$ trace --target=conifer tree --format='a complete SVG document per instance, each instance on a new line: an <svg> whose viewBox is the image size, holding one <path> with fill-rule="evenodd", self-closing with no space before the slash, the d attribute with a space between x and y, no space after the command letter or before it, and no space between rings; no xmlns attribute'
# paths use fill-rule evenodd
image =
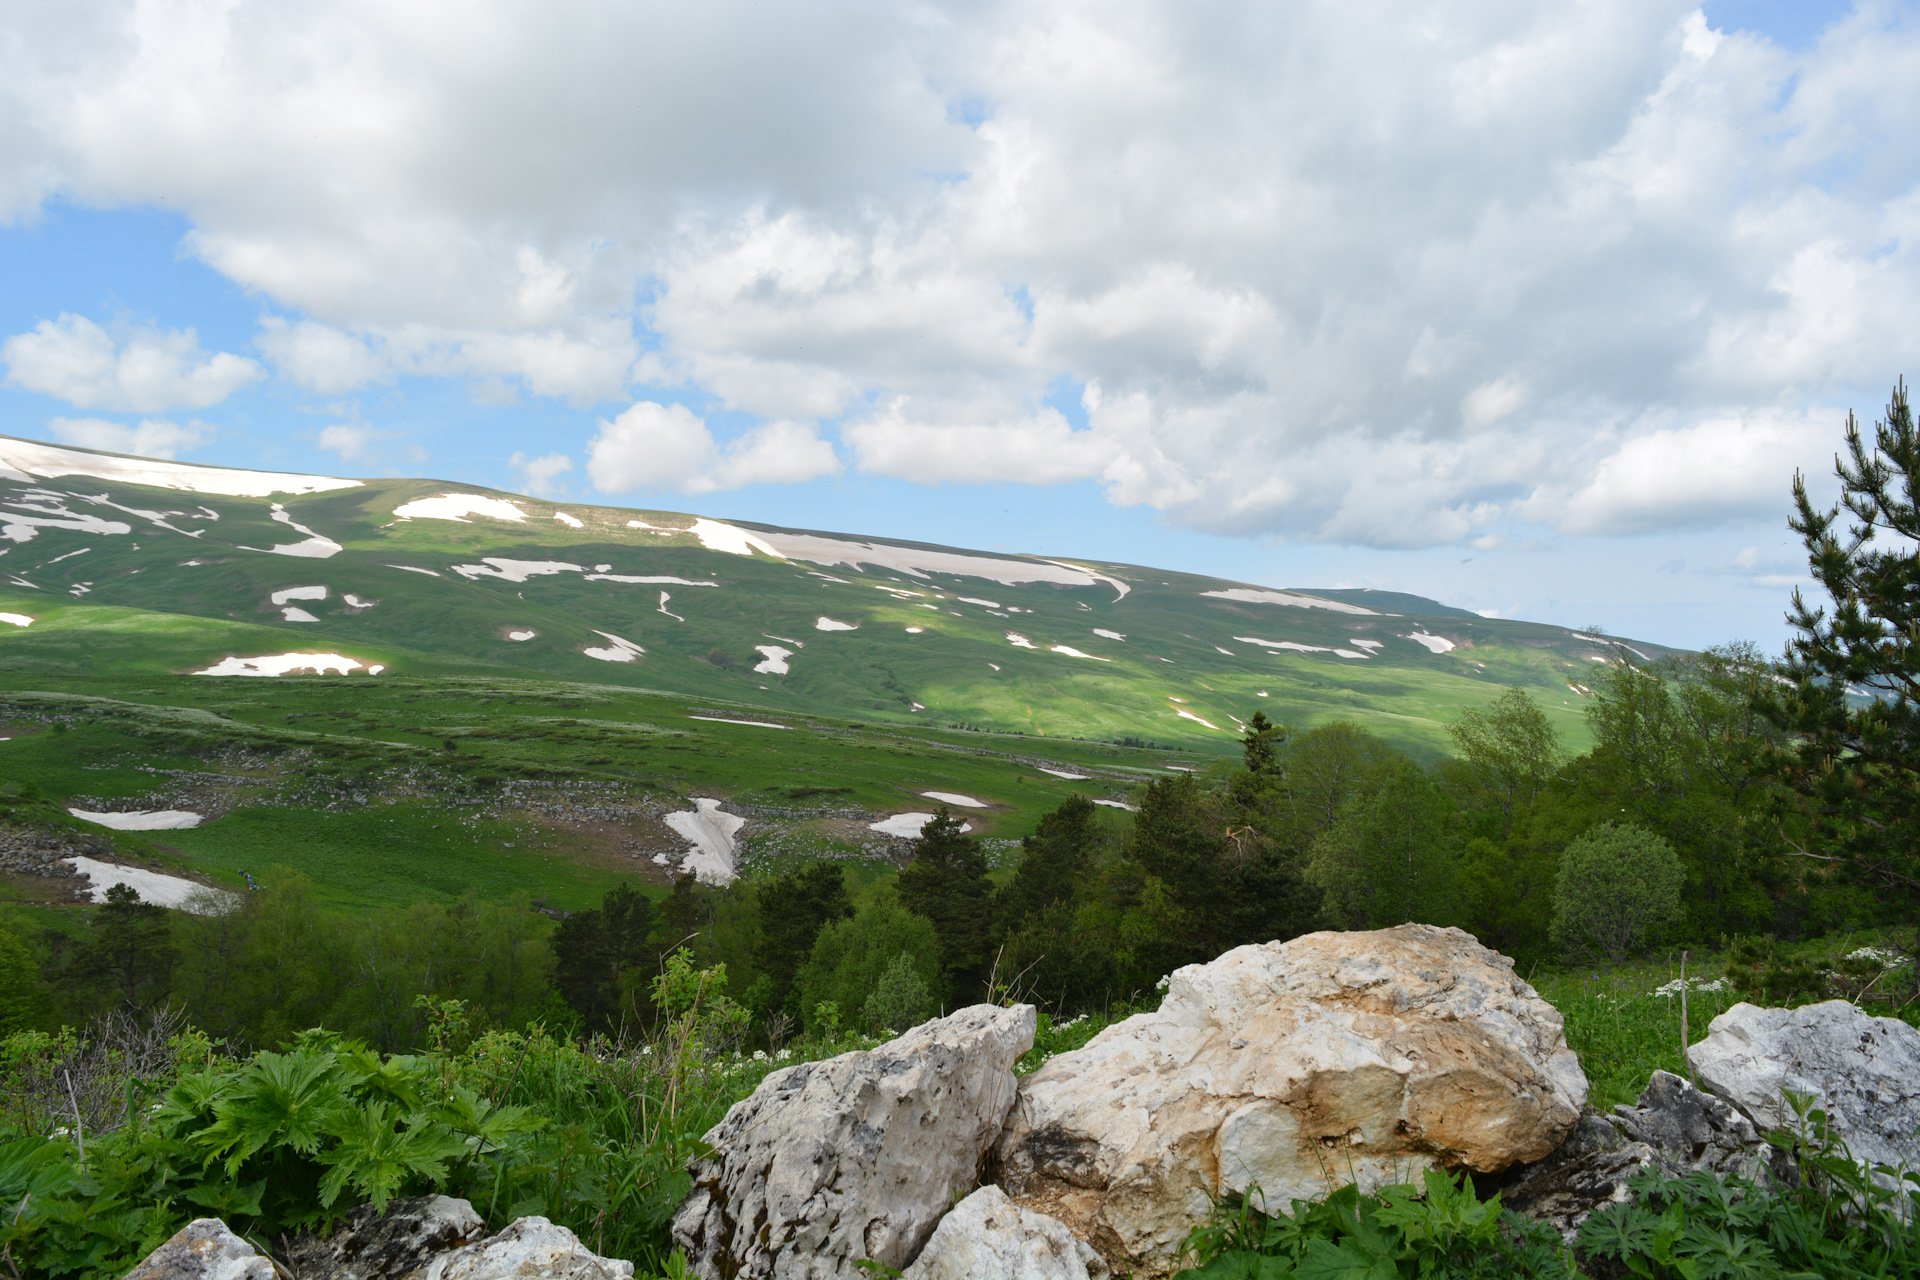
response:
<svg viewBox="0 0 1920 1280"><path fill-rule="evenodd" d="M896 887L902 905L931 922L940 941L942 974L956 998L969 999L982 993L991 962L991 886L987 877L985 859L977 843L965 834L965 825L942 804L917 839L913 860L900 873Z"/></svg>
<svg viewBox="0 0 1920 1280"><path fill-rule="evenodd" d="M1885 417L1868 437L1849 413L1844 455L1834 458L1842 502L1824 511L1814 508L1802 475L1795 473L1793 527L1806 546L1811 574L1831 603L1811 605L1797 588L1787 618L1797 633L1790 641L1783 671L1789 682L1773 702L1774 712L1796 741L1787 761L1790 780L1816 802L1828 848L1808 850L1812 856L1837 859L1851 872L1895 900L1910 922L1920 929L1920 551L1920 512L1915 497L1920 475L1920 445L1905 381L1896 385Z"/></svg>

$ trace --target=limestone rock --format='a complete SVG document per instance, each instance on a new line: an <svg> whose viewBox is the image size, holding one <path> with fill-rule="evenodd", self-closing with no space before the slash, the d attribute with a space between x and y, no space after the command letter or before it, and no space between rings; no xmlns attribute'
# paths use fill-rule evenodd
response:
<svg viewBox="0 0 1920 1280"><path fill-rule="evenodd" d="M368 1205L356 1209L342 1226L324 1238L308 1238L295 1244L289 1259L299 1280L403 1280L438 1256L473 1242L485 1234L485 1223L466 1200L436 1195L392 1201L383 1215Z"/></svg>
<svg viewBox="0 0 1920 1280"><path fill-rule="evenodd" d="M191 1221L127 1274L126 1280L276 1280L273 1264L244 1240L233 1234L219 1218L204 1218Z"/></svg>
<svg viewBox="0 0 1920 1280"><path fill-rule="evenodd" d="M1920 1170L1920 1030L1892 1018L1870 1016L1849 1001L1833 1000L1790 1010L1738 1003L1712 1021L1706 1038L1688 1049L1688 1058L1703 1086L1733 1103L1763 1129L1790 1128L1795 1120L1782 1092L1788 1090L1813 1096L1857 1161Z"/></svg>
<svg viewBox="0 0 1920 1280"><path fill-rule="evenodd" d="M1433 1164L1491 1173L1553 1152L1578 1121L1588 1087L1564 1036L1561 1016L1513 973L1512 963L1458 930L1411 924L1377 932L1327 933L1234 949L1211 963L1177 970L1160 1009L1107 1028L1083 1049L1058 1056L1022 1082L1019 1100L995 1153L1000 1181L1021 1204L1056 1216L1099 1250L1113 1269L1154 1275L1169 1270L1188 1231L1227 1193L1255 1191L1275 1207L1320 1196L1350 1180L1369 1188L1408 1179Z"/></svg>
<svg viewBox="0 0 1920 1280"><path fill-rule="evenodd" d="M1504 1206L1555 1226L1570 1242L1587 1216L1605 1204L1629 1198L1628 1179L1645 1169L1675 1176L1699 1169L1758 1181L1787 1173L1788 1157L1768 1143L1748 1119L1728 1103L1665 1071L1655 1071L1637 1103L1616 1107L1610 1117L1588 1112L1564 1144L1546 1159L1485 1190L1500 1190Z"/></svg>
<svg viewBox="0 0 1920 1280"><path fill-rule="evenodd" d="M1055 1219L1014 1204L999 1187L988 1185L971 1194L944 1217L915 1262L905 1270L901 1280L1100 1280L1110 1274L1098 1254Z"/></svg>
<svg viewBox="0 0 1920 1280"><path fill-rule="evenodd" d="M981 1159L1000 1130L1016 1093L1012 1065L1032 1044L1035 1027L1033 1007L977 1005L922 1025L884 1046L776 1071L705 1136L715 1154L694 1164L694 1191L675 1216L673 1235L703 1276L800 1278L817 1280L850 1275L861 1258L900 1268L913 1260L955 1198L976 1186Z"/></svg>
<svg viewBox="0 0 1920 1280"><path fill-rule="evenodd" d="M499 1233L435 1257L422 1268L407 1275L408 1280L632 1280L634 1269L632 1262L602 1258L589 1251L571 1231L538 1215L518 1219Z"/></svg>

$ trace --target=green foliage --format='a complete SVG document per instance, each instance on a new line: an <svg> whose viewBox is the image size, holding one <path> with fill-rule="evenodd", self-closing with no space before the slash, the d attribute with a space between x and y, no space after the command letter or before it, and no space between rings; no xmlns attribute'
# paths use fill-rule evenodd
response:
<svg viewBox="0 0 1920 1280"><path fill-rule="evenodd" d="M607 893L599 908L572 914L560 923L551 938L556 986L564 999L593 1029L604 1030L646 1021L646 983L651 980L657 955L649 944L653 925L653 904L648 898L624 883Z"/></svg>
<svg viewBox="0 0 1920 1280"><path fill-rule="evenodd" d="M901 951L882 973L862 1008L862 1021L879 1034L896 1035L921 1023L937 1013L937 1004L930 985L922 975L914 956Z"/></svg>
<svg viewBox="0 0 1920 1280"><path fill-rule="evenodd" d="M1294 1201L1290 1212L1269 1214L1256 1207L1258 1192L1221 1204L1212 1219L1191 1233L1185 1247L1199 1265L1177 1274L1199 1280L1476 1280L1513 1277L1576 1277L1571 1261L1552 1229L1500 1209L1497 1196L1481 1202L1470 1179L1430 1169L1419 1187L1396 1183L1367 1196L1350 1184L1319 1202Z"/></svg>
<svg viewBox="0 0 1920 1280"><path fill-rule="evenodd" d="M1811 573L1831 603L1812 607L1796 587L1788 620L1798 633L1790 640L1784 672L1788 683L1768 701L1771 714L1793 737L1793 746L1778 755L1789 780L1815 804L1824 848L1833 850L1851 874L1904 905L1910 925L1920 894L1920 561L1913 548L1920 535L1920 438L1903 381L1869 440L1850 413L1845 430L1846 455L1835 459L1842 504L1822 512L1812 507L1802 475L1794 476L1792 528L1805 543ZM1841 508L1852 520L1842 532Z"/></svg>
<svg viewBox="0 0 1920 1280"><path fill-rule="evenodd" d="M1593 828L1563 851L1555 889L1552 934L1555 943L1569 959L1600 955L1617 962L1656 939L1679 918L1683 875L1678 856L1666 841L1646 829L1630 825L1607 824Z"/></svg>
<svg viewBox="0 0 1920 1280"><path fill-rule="evenodd" d="M1413 921L1438 924L1459 924L1464 914L1460 854L1463 841L1458 811L1442 788L1412 762L1402 759L1387 767L1377 788L1346 801L1336 821L1316 838L1309 855L1307 878L1325 891L1329 912L1346 928L1381 928Z"/></svg>
<svg viewBox="0 0 1920 1280"><path fill-rule="evenodd" d="M1558 770L1560 752L1557 734L1540 705L1526 690L1515 688L1502 693L1486 710L1469 710L1448 727L1462 765L1459 775L1473 807L1491 815L1495 829L1502 838L1511 833L1517 817L1530 808Z"/></svg>
<svg viewBox="0 0 1920 1280"><path fill-rule="evenodd" d="M939 942L943 993L962 1003L982 995L991 961L992 892L983 855L977 842L965 834L965 825L942 804L916 840L913 859L900 873L897 884L901 904L931 922Z"/></svg>
<svg viewBox="0 0 1920 1280"><path fill-rule="evenodd" d="M868 1006L887 971L898 966L904 955L930 994L940 981L939 940L930 921L903 908L893 892L883 891L861 906L851 919L835 922L822 929L796 979L800 1007L808 1012L807 1029L814 1034L832 1038L838 1034L842 1011L857 1011L857 1029L871 1034L880 1028L870 1020ZM831 1025L821 1022L821 1009L832 1008L834 1020Z"/></svg>
<svg viewBox="0 0 1920 1280"><path fill-rule="evenodd" d="M854 914L840 865L824 861L785 870L755 887L761 929L754 956L756 966L772 985L770 1008L785 1009L799 967L807 961L823 928Z"/></svg>

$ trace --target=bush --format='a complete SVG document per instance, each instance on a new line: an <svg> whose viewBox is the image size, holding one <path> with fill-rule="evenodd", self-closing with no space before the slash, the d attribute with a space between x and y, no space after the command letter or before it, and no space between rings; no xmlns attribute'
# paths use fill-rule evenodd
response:
<svg viewBox="0 0 1920 1280"><path fill-rule="evenodd" d="M1630 824L1602 824L1576 839L1563 851L1555 888L1551 935L1554 945L1571 961L1599 955L1617 962L1657 939L1680 918L1683 869L1677 853L1667 841L1647 829Z"/></svg>

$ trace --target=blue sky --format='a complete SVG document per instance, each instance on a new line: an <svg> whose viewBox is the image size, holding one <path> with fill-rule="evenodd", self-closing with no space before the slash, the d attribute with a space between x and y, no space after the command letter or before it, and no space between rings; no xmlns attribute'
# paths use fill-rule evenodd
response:
<svg viewBox="0 0 1920 1280"><path fill-rule="evenodd" d="M97 3L21 11L0 51L0 432L214 463L359 475L405 475L792 526L1148 564L1272 584L1407 589L1473 609L1695 646L1748 638L1778 648L1787 593L1805 570L1784 518L1794 468L1825 476L1849 407L1871 421L1912 357L1910 307L1920 277L1920 17L1914 5L1637 1L1554 6L1463 0L1411 22L1397 4L828 5L800 15L741 5L378 5L340 1L310 6Z"/></svg>

